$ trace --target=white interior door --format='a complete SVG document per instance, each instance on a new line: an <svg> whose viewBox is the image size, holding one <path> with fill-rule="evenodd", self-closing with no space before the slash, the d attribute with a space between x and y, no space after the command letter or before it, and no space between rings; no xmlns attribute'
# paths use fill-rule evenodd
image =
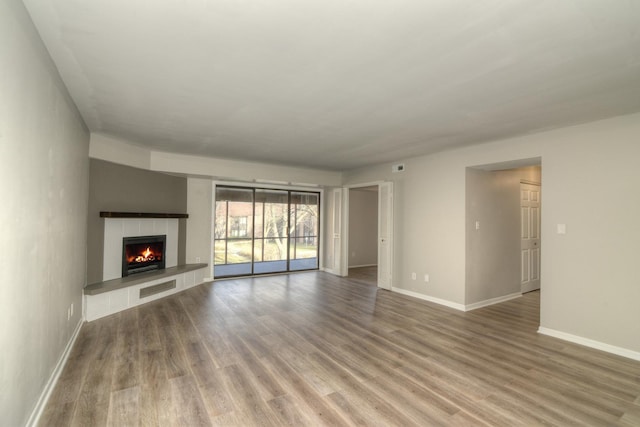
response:
<svg viewBox="0 0 640 427"><path fill-rule="evenodd" d="M378 200L378 287L391 290L392 286L392 265L393 235L393 186L391 182L379 183Z"/></svg>
<svg viewBox="0 0 640 427"><path fill-rule="evenodd" d="M339 188L333 190L332 195L333 210L332 223L332 262L333 260L332 269L336 274L340 274L341 271L342 251L341 229L343 189Z"/></svg>
<svg viewBox="0 0 640 427"><path fill-rule="evenodd" d="M521 183L521 289L522 293L540 289L540 255L541 251L540 216L541 189L539 185Z"/></svg>

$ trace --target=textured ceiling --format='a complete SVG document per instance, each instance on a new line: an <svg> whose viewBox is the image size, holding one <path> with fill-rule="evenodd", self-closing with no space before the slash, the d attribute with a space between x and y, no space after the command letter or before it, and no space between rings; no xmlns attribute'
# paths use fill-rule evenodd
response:
<svg viewBox="0 0 640 427"><path fill-rule="evenodd" d="M93 1L71 0L23 0L90 130L111 135L158 150L197 155L344 170L632 112L640 111L640 0L273 0L125 0Z"/></svg>

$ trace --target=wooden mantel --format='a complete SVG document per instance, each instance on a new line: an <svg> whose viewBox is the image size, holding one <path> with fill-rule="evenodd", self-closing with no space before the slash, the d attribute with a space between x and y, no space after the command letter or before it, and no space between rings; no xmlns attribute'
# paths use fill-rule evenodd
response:
<svg viewBox="0 0 640 427"><path fill-rule="evenodd" d="M120 212L100 211L100 217L105 218L177 218L179 219L184 218L188 218L188 214L176 213L153 213L131 212Z"/></svg>

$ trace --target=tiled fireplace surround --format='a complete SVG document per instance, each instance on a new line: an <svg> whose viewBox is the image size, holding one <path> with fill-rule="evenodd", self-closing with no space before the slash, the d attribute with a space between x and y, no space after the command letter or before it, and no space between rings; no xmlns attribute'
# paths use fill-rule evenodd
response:
<svg viewBox="0 0 640 427"><path fill-rule="evenodd" d="M90 321L187 289L203 282L206 268L206 264L183 266L177 266L178 252L178 218L104 218L103 282L89 285L85 289L85 320ZM165 261L165 270L137 274L122 278L122 246L123 238L166 234Z"/></svg>
<svg viewBox="0 0 640 427"><path fill-rule="evenodd" d="M124 237L136 237L152 235L166 235L165 260L166 268L177 266L178 250L178 219L168 218L105 218L104 237L103 272L103 281L120 278L122 273L122 243Z"/></svg>

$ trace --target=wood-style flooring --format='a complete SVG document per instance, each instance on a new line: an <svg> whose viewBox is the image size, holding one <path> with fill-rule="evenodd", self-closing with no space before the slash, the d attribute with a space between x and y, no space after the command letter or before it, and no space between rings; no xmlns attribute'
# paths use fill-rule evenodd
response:
<svg viewBox="0 0 640 427"><path fill-rule="evenodd" d="M527 425L640 425L640 363L538 334L539 298L537 291L508 302L465 313L373 287L367 283L318 272L214 282L84 325L41 419L41 426L197 426L201 425L264 426L368 425L375 426L483 425L502 426Z"/></svg>
<svg viewBox="0 0 640 427"><path fill-rule="evenodd" d="M377 287L378 276L377 278L377 266L369 266L367 267L359 267L349 268L348 273L348 278L352 280L357 280Z"/></svg>

